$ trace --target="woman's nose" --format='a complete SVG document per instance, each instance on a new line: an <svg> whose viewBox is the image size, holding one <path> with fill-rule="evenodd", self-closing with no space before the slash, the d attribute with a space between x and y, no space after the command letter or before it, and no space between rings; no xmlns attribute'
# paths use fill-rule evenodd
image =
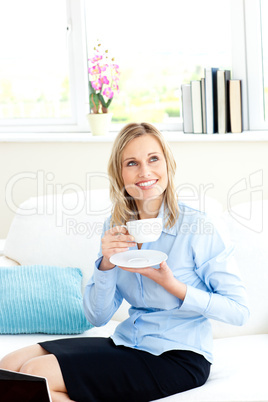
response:
<svg viewBox="0 0 268 402"><path fill-rule="evenodd" d="M150 175L151 175L149 166L146 164L141 164L140 167L139 173L139 177L150 177Z"/></svg>

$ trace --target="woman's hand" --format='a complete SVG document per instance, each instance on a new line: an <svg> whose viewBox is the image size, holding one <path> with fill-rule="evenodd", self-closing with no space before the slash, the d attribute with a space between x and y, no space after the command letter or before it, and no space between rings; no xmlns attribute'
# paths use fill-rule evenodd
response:
<svg viewBox="0 0 268 402"><path fill-rule="evenodd" d="M103 258L99 268L101 270L107 270L112 269L115 265L109 261L110 257L114 254L126 251L128 251L129 247L132 247L136 245L134 241L134 237L128 234L127 229L123 226L116 226L108 230L107 230L101 240L102 244L102 252Z"/></svg>
<svg viewBox="0 0 268 402"><path fill-rule="evenodd" d="M187 290L187 286L174 277L173 273L165 261L160 263L160 268L147 267L138 269L134 268L118 267L126 271L138 273L154 281L166 289L170 293L182 300L184 300Z"/></svg>

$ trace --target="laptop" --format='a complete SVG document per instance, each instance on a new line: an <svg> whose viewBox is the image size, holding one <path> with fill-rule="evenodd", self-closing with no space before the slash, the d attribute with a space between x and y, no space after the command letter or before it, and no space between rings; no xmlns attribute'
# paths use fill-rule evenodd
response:
<svg viewBox="0 0 268 402"><path fill-rule="evenodd" d="M46 378L11 371L2 369L0 369L0 400L4 402L52 402Z"/></svg>

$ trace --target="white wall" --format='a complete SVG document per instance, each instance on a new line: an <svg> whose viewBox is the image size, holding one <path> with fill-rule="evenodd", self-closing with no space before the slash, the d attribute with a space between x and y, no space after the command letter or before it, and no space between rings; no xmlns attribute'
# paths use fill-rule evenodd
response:
<svg viewBox="0 0 268 402"><path fill-rule="evenodd" d="M23 201L29 197L48 193L78 190L86 190L92 188L104 188L108 186L108 180L100 175L105 176L107 163L112 145L112 143L89 142L85 143L15 143L9 142L0 144L0 238L6 238L14 213L15 205L19 205ZM268 188L266 184L268 175L268 142L209 142L172 142L171 147L177 162L176 186L185 186L189 184L195 190L200 192L205 191L207 195L216 198L226 209L228 197L232 205L249 200L251 196L255 199L262 196L268 200ZM88 174L94 174L94 178L87 184ZM6 202L5 195L8 199Z"/></svg>

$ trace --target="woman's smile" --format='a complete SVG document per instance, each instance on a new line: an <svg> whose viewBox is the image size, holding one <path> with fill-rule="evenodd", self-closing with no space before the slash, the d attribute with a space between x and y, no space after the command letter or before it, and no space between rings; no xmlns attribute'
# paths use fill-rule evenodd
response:
<svg viewBox="0 0 268 402"><path fill-rule="evenodd" d="M139 187L143 189L141 190L147 190L153 187L158 181L158 179L154 179L156 180L141 181L135 184Z"/></svg>

